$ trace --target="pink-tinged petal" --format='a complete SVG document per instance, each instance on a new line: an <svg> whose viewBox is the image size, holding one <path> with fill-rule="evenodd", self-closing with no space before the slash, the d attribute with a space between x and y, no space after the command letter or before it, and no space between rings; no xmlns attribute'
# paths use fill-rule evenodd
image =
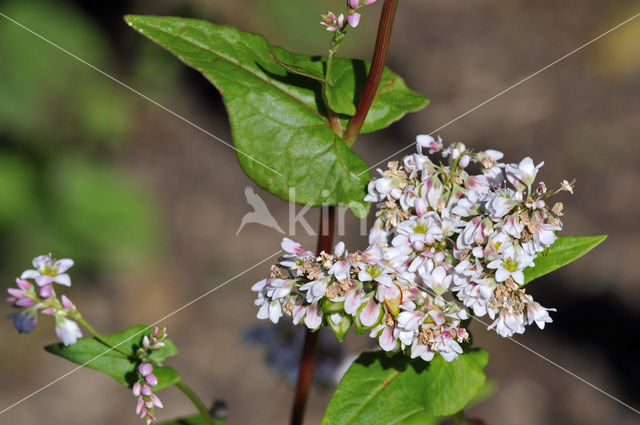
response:
<svg viewBox="0 0 640 425"><path fill-rule="evenodd" d="M50 276L44 275L38 275L35 279L36 283L40 286L43 286L51 284L54 280L54 278Z"/></svg>
<svg viewBox="0 0 640 425"><path fill-rule="evenodd" d="M379 304L375 302L375 301L372 297L360 314L360 321L364 327L368 327L373 326L380 319L381 313L381 308Z"/></svg>
<svg viewBox="0 0 640 425"><path fill-rule="evenodd" d="M21 274L20 279L33 279L41 275L40 274L38 271L34 270L26 270Z"/></svg>
<svg viewBox="0 0 640 425"><path fill-rule="evenodd" d="M139 365L138 370L141 375L144 376L150 375L153 371L153 366L149 363L143 363Z"/></svg>
<svg viewBox="0 0 640 425"><path fill-rule="evenodd" d="M70 268L74 265L74 261L70 259L59 259L61 260L56 261L53 266L59 274L64 273Z"/></svg>
<svg viewBox="0 0 640 425"><path fill-rule="evenodd" d="M35 301L31 298L29 298L25 297L25 298L18 299L15 303L16 306L25 308L32 307L34 304L35 306Z"/></svg>
<svg viewBox="0 0 640 425"><path fill-rule="evenodd" d="M397 341L394 337L393 332L393 326L386 326L382 332L378 340L380 347L385 351L390 351L394 350L397 346Z"/></svg>
<svg viewBox="0 0 640 425"><path fill-rule="evenodd" d="M51 265L53 263L52 262L51 258L47 255L40 255L42 256L35 257L32 261L33 266L38 270L41 270L46 267Z"/></svg>
<svg viewBox="0 0 640 425"><path fill-rule="evenodd" d="M42 314L51 315L55 314L56 313L56 309L53 307L49 307L42 310L41 311Z"/></svg>
<svg viewBox="0 0 640 425"><path fill-rule="evenodd" d="M265 278L256 283L251 286L251 290L255 292L259 292L263 289L270 283L271 279L267 278Z"/></svg>
<svg viewBox="0 0 640 425"><path fill-rule="evenodd" d="M344 255L346 248L344 242L340 241L335 245L334 250L334 255L338 257L342 257Z"/></svg>
<svg viewBox="0 0 640 425"><path fill-rule="evenodd" d="M133 395L137 397L140 396L141 386L140 382L135 382L132 388Z"/></svg>
<svg viewBox="0 0 640 425"><path fill-rule="evenodd" d="M152 394L150 397L153 404L154 405L160 408L163 408L163 404L156 394Z"/></svg>
<svg viewBox="0 0 640 425"><path fill-rule="evenodd" d="M357 289L358 290L349 291L345 297L344 306L344 310L346 314L354 315L362 303L361 290Z"/></svg>
<svg viewBox="0 0 640 425"><path fill-rule="evenodd" d="M152 374L150 374L145 377L145 379L146 383L151 386L153 387L157 386L158 382L158 380L156 376Z"/></svg>
<svg viewBox="0 0 640 425"><path fill-rule="evenodd" d="M148 385L144 384L142 384L141 390L141 394L145 396L149 396L152 394L152 390Z"/></svg>
<svg viewBox="0 0 640 425"><path fill-rule="evenodd" d="M62 295L61 300L62 306L67 310L73 310L75 307L73 303L71 301L66 295Z"/></svg>
<svg viewBox="0 0 640 425"><path fill-rule="evenodd" d="M292 321L294 325L297 325L303 317L306 312L306 307L301 305L294 307L294 308L292 312Z"/></svg>
<svg viewBox="0 0 640 425"><path fill-rule="evenodd" d="M350 26L354 28L356 28L359 24L361 16L359 13L352 13L347 16L347 20Z"/></svg>
<svg viewBox="0 0 640 425"><path fill-rule="evenodd" d="M17 286L21 289L23 290L27 290L33 287L33 286L29 281L25 280L22 278L17 278L16 281ZM31 272L35 272L37 276L37 272L31 270L24 273Z"/></svg>
<svg viewBox="0 0 640 425"><path fill-rule="evenodd" d="M302 252L304 252L302 245L292 240L287 238L283 238L281 245L282 249L288 253L293 254L299 255Z"/></svg>
<svg viewBox="0 0 640 425"><path fill-rule="evenodd" d="M59 274L53 278L53 282L55 282L61 285L66 286L71 286L71 280L68 274Z"/></svg>
<svg viewBox="0 0 640 425"><path fill-rule="evenodd" d="M136 410L136 414L140 415L143 407L144 405L144 401L142 397L139 397L137 403Z"/></svg>
<svg viewBox="0 0 640 425"><path fill-rule="evenodd" d="M350 8L354 9L358 7L360 3L360 0L348 0L348 4Z"/></svg>
<svg viewBox="0 0 640 425"><path fill-rule="evenodd" d="M51 285L47 285L42 287L41 287L38 293L39 293L40 298L45 299L51 298L50 297L54 294L53 289Z"/></svg>
<svg viewBox="0 0 640 425"><path fill-rule="evenodd" d="M8 288L7 290L10 295L16 299L20 299L24 297L23 291L17 288Z"/></svg>
<svg viewBox="0 0 640 425"><path fill-rule="evenodd" d="M366 0L365 3L365 5L371 5L375 3L377 1L375 0Z"/></svg>
<svg viewBox="0 0 640 425"><path fill-rule="evenodd" d="M304 320L305 324L308 328L313 330L319 328L322 323L322 317L318 309L317 305L313 304L307 307L306 315Z"/></svg>
<svg viewBox="0 0 640 425"><path fill-rule="evenodd" d="M440 311L434 310L430 310L428 314L434 321L437 325L441 325L445 322L445 318L444 314Z"/></svg>

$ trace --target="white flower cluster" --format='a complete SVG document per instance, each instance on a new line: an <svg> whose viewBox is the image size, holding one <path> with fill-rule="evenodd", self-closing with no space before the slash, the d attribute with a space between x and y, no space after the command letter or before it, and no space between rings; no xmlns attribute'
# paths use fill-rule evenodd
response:
<svg viewBox="0 0 640 425"><path fill-rule="evenodd" d="M547 311L524 292L524 269L533 266L536 256L556 240L556 231L561 230L562 203L557 203L549 209L547 199L562 190L572 191L572 184L564 181L560 189L548 192L543 182L533 186L540 163L536 166L529 157L516 164L501 164L502 153L491 150L475 153L459 142L444 148L441 140L423 135L417 137L417 153L405 157L401 163L391 162L386 171L378 170L382 177L370 181L366 201L380 203L369 237L370 246L362 252L347 253L343 242L337 243L333 255L323 252L318 257L286 238L281 245L287 253L272 270L270 277L253 285L252 290L257 292L258 317L276 323L283 314L291 316L294 324L303 323L313 331L326 323L342 340L354 323L358 333L368 331L384 351L402 350L413 358L420 357L428 362L437 352L449 362L463 352L460 344L468 339L465 320L470 317L467 308L477 317L487 315L494 320L491 325L503 338L524 332L525 325L535 323L542 329L551 319ZM423 149L441 159L437 162L423 153ZM447 295L460 301L463 305L446 300Z"/></svg>

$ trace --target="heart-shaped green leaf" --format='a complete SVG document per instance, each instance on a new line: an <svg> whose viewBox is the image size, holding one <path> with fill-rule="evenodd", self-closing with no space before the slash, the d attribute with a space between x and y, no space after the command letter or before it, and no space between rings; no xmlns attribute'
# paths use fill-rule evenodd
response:
<svg viewBox="0 0 640 425"><path fill-rule="evenodd" d="M340 382L330 401L321 423L323 425L349 425L379 423L390 424L398 424L422 411L423 417L451 415L463 409L474 397L483 386L485 379L483 370L488 361L488 353L483 350L473 350L462 355L456 360L447 363L439 354L429 363L420 359L412 360L403 354L399 354L389 357L383 352L364 353L354 362Z"/></svg>
<svg viewBox="0 0 640 425"><path fill-rule="evenodd" d="M228 112L234 141L240 164L245 173L259 185L282 199L312 206L327 204L349 206L357 217L363 217L367 214L369 206L363 199L370 176L366 162L348 148L329 126L323 104L321 82L292 71L306 69L306 73L321 79L323 75L323 59L290 53L281 48L269 45L262 36L197 20L171 17L127 16L126 21L138 31L177 55L185 63L199 71L221 91ZM408 111L400 112L405 101L413 110L426 103L426 99L410 91L399 78L388 71L387 78L377 102L372 108L370 124L365 123L366 128L381 128L392 122ZM350 95L355 96L357 84L348 80L338 86L341 91L351 90ZM397 98L398 106L389 106L394 100L388 90L403 91ZM348 67L350 60L340 60L335 63L338 70ZM340 101L341 111L348 102ZM414 99L406 102L412 93Z"/></svg>
<svg viewBox="0 0 640 425"><path fill-rule="evenodd" d="M140 346L140 341L144 335L150 333L151 328L144 325L135 325L119 333L109 335L105 335L105 340L118 348L113 349L95 338L80 338L75 344L65 347L62 343L47 345L44 350L64 358L74 363L94 369L108 374L125 386L131 387L138 377L136 369L139 362L133 355ZM153 390L158 390L172 385L181 379L178 374L172 367L160 366L154 366L153 373L158 379L158 384ZM150 358L155 362L160 364L167 357L177 354L177 347L169 340L165 340L165 347L154 351Z"/></svg>
<svg viewBox="0 0 640 425"><path fill-rule="evenodd" d="M535 266L524 270L525 284L537 278L549 273L574 261L581 257L601 243L606 239L607 235L598 235L596 236L561 236L545 251L538 255L535 260Z"/></svg>

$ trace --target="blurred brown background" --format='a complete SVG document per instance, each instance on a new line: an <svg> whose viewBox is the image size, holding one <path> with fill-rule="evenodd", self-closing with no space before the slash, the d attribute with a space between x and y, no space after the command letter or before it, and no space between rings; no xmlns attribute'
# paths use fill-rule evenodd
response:
<svg viewBox="0 0 640 425"><path fill-rule="evenodd" d="M12 285L14 276L29 266L30 257L49 251L76 259L70 296L93 325L108 334L135 323L151 323L277 251L280 233L252 224L235 236L242 215L250 210L244 199L244 187L253 183L241 173L233 151L0 17L0 236L2 289ZM534 284L530 290L543 305L559 309L545 333L532 328L518 340L637 409L640 405L640 370L632 344L638 335L640 296L637 246L640 242L638 187L640 180L640 17L439 132L446 141L462 141L475 149L496 148L514 163L527 155L545 163L540 176L551 187L564 178L577 178L576 195L566 198L565 234L609 234L607 241L589 256ZM387 65L404 77L410 87L429 96L432 105L382 132L361 137L354 149L372 165L412 142L416 134L430 132L640 11L640 1L563 0L402 0ZM129 29L120 18L127 13L194 16L264 34L271 42L296 51L323 55L329 38L318 24L320 12L341 9L343 1L244 0L118 0L109 2L0 0L0 11L66 48L218 136L231 141L221 96L201 77ZM269 271L264 263L164 322L182 353L168 362L208 401L222 397L229 403L231 424L282 424L288 421L292 389L264 365L262 348L243 344L243 332L258 323L249 286ZM575 424L636 424L639 416L547 362L476 324L474 341L491 352L488 374L498 385L496 392L470 412L492 425ZM137 424L134 398L110 378L90 370L78 371L0 416L1 424ZM8 320L0 322L0 410L75 367L42 351L41 346L55 341L52 322L43 317L33 335L19 337ZM362 28L352 32L341 54L370 58L380 4L365 11ZM163 390L161 420L193 412L191 406L177 390ZM318 423L331 392L313 390L307 424ZM259 189L281 226L286 227L289 206ZM345 238L353 249L366 245L355 226ZM309 247L315 246L312 236L296 237ZM353 348L363 343L352 335L346 344ZM315 226L317 211L306 215ZM0 310L4 316L11 311L6 304Z"/></svg>

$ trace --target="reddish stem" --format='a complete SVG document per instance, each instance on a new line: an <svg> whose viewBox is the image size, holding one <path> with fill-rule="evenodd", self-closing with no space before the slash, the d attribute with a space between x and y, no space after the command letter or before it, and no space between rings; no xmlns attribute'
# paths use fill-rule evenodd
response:
<svg viewBox="0 0 640 425"><path fill-rule="evenodd" d="M377 91L381 78L383 72L390 41L398 0L385 0L383 6L380 18L375 48L371 66L364 89L357 106L355 115L352 118L344 134L343 138L348 146L350 147L354 144L368 113Z"/></svg>
<svg viewBox="0 0 640 425"><path fill-rule="evenodd" d="M306 403L313 376L319 334L320 330L313 332L306 330L304 343L301 357L297 384L295 393L291 419L291 425L302 425ZM335 206L323 207L320 210L320 220L317 250L318 256L322 251L331 252L333 241L333 237L335 213Z"/></svg>

